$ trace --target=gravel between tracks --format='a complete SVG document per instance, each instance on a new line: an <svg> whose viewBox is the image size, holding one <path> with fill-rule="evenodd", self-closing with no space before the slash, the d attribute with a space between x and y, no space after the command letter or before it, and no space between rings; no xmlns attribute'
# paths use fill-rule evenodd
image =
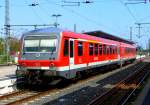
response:
<svg viewBox="0 0 150 105"><path fill-rule="evenodd" d="M133 66L129 66L129 68L127 68L128 66L122 68L122 70L119 69L100 75L90 78L86 81L79 81L79 83L73 84L67 88L61 89L57 92L56 93L52 93L46 96L43 96L43 97L32 101L27 104L32 105L37 105L41 104L48 105L87 105L90 101L94 99L98 96L105 92L109 89L113 87L115 83L116 83L124 78L137 69L137 65L131 65ZM144 63L140 63L138 66L142 65Z"/></svg>

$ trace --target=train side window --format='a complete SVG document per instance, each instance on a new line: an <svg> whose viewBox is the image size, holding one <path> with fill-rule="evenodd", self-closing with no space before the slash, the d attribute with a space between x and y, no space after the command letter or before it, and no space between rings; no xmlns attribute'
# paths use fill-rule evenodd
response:
<svg viewBox="0 0 150 105"><path fill-rule="evenodd" d="M69 47L68 49L69 45L68 47L69 43L69 42L66 38L64 41L64 56L68 56L69 53L68 52Z"/></svg>
<svg viewBox="0 0 150 105"><path fill-rule="evenodd" d="M99 55L102 55L102 44L100 44L99 47Z"/></svg>
<svg viewBox="0 0 150 105"><path fill-rule="evenodd" d="M109 46L107 46L107 55L109 55Z"/></svg>
<svg viewBox="0 0 150 105"><path fill-rule="evenodd" d="M120 54L120 47L116 47L116 54Z"/></svg>
<svg viewBox="0 0 150 105"><path fill-rule="evenodd" d="M96 56L97 54L98 56L98 44L95 44L95 50L94 48L95 52L94 50Z"/></svg>
<svg viewBox="0 0 150 105"><path fill-rule="evenodd" d="M93 55L93 44L91 42L89 45L89 55Z"/></svg>
<svg viewBox="0 0 150 105"><path fill-rule="evenodd" d="M109 46L110 50L110 54L112 54L112 46Z"/></svg>
<svg viewBox="0 0 150 105"><path fill-rule="evenodd" d="M70 57L73 57L74 55L74 43L71 39L70 44L69 48L70 46Z"/></svg>
<svg viewBox="0 0 150 105"><path fill-rule="evenodd" d="M112 46L112 54L115 54L115 48L116 47Z"/></svg>
<svg viewBox="0 0 150 105"><path fill-rule="evenodd" d="M103 54L106 54L106 45L102 46L104 47L103 52Z"/></svg>
<svg viewBox="0 0 150 105"><path fill-rule="evenodd" d="M78 56L82 56L83 54L83 43L82 42L78 42Z"/></svg>
<svg viewBox="0 0 150 105"><path fill-rule="evenodd" d="M115 54L117 54L117 47L115 45Z"/></svg>
<svg viewBox="0 0 150 105"><path fill-rule="evenodd" d="M128 53L130 53L130 49L128 47Z"/></svg>
<svg viewBox="0 0 150 105"><path fill-rule="evenodd" d="M117 47L115 45L114 49L114 53L117 54Z"/></svg>

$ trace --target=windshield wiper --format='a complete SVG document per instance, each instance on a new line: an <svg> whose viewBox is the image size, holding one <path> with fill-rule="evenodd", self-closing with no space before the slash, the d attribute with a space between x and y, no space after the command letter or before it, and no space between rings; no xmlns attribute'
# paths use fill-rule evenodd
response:
<svg viewBox="0 0 150 105"><path fill-rule="evenodd" d="M50 58L51 61L52 57L52 56L56 48L55 43L54 44L54 48L53 46L52 51L50 55L51 55Z"/></svg>

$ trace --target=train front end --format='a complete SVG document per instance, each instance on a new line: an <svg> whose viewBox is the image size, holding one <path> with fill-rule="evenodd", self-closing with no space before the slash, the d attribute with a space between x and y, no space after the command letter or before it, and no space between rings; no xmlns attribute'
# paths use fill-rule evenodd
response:
<svg viewBox="0 0 150 105"><path fill-rule="evenodd" d="M18 78L24 78L22 79L29 83L39 82L47 82L54 78L54 77L56 78L57 76L56 71L56 67L58 64L58 54L60 38L60 32L59 32L56 30L52 30L38 29L40 30L35 30L28 33L24 34L22 38L22 42L19 59L18 62L18 66L16 72L17 79Z"/></svg>

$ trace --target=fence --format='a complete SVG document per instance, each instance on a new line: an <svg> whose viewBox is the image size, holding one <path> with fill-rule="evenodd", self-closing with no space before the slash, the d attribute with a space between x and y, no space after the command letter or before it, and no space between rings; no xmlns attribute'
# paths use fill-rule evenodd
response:
<svg viewBox="0 0 150 105"><path fill-rule="evenodd" d="M12 57L5 55L0 55L0 64L13 64L14 63L14 59Z"/></svg>

